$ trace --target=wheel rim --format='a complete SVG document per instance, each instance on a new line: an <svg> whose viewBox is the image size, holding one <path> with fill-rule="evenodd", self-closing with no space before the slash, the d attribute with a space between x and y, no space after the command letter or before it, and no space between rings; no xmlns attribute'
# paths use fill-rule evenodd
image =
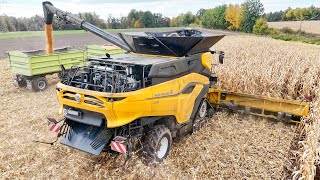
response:
<svg viewBox="0 0 320 180"><path fill-rule="evenodd" d="M166 154L168 149L169 143L169 141L167 137L163 136L160 141L158 145L158 148L157 153L156 153L158 158L160 159L164 158L164 157Z"/></svg>
<svg viewBox="0 0 320 180"><path fill-rule="evenodd" d="M39 89L43 89L47 86L46 85L44 81L39 81L38 83L38 87Z"/></svg>
<svg viewBox="0 0 320 180"><path fill-rule="evenodd" d="M200 107L199 112L199 116L200 118L204 118L206 114L207 108L207 103L204 101L203 101Z"/></svg>

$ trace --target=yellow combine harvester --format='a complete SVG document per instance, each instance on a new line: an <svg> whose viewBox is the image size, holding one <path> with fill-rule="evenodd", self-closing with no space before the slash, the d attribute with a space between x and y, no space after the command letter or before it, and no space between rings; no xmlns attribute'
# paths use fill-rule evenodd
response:
<svg viewBox="0 0 320 180"><path fill-rule="evenodd" d="M298 102L222 91L214 88L218 78L213 72L214 54L218 56L217 62L223 63L224 52L210 51L210 47L222 39L223 35L206 34L198 30L187 29L170 32L141 32L119 33L117 38L71 14L56 8L49 2L43 2L47 30L50 30L54 13L65 21L77 24L82 28L99 36L128 52L124 54L88 59L88 65L83 67L74 67L62 76L61 81L57 86L57 94L60 104L60 114L64 114L61 121L50 119L50 129L58 133L58 137L63 136L61 143L84 151L92 154L99 155L103 149L110 149L129 156L133 149L139 147L143 149L143 154L150 159L156 161L162 161L168 154L173 138L179 138L191 133L201 127L213 115L214 111L226 108L234 112L241 111L245 113L282 120L299 122L300 118L308 114L309 102ZM51 32L48 32L48 43L52 42ZM47 46L52 49L52 44ZM61 122L62 126L57 125Z"/></svg>

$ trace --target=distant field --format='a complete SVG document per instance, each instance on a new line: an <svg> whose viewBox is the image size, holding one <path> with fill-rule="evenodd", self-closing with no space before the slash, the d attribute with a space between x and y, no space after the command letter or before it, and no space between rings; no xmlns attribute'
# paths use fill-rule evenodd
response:
<svg viewBox="0 0 320 180"><path fill-rule="evenodd" d="M288 27L295 30L299 30L300 25L300 21L282 21L280 22L268 22L268 26L273 28L280 29L286 27ZM320 21L303 21L302 24L302 30L308 33L319 34L320 34Z"/></svg>
<svg viewBox="0 0 320 180"><path fill-rule="evenodd" d="M0 39L8 39L21 38L32 37L36 37L45 36L45 35L44 31L20 31L18 32L10 32L0 33ZM79 34L86 33L86 31L82 30L61 30L57 31L53 31L53 34L56 35L60 35L75 34ZM107 32L114 32L125 31L129 31L133 30L133 29L109 29L104 30ZM165 29L177 29L175 28L166 27L164 28L145 28L143 29L144 31L147 29L160 29L158 30ZM134 29L135 30L138 31L142 29L140 29Z"/></svg>
<svg viewBox="0 0 320 180"><path fill-rule="evenodd" d="M19 38L32 37L45 36L45 35L44 31L21 31L17 32L12 32L0 33L0 39L6 39ZM76 34L86 33L85 32L84 30L64 30L62 31L54 31L53 34L56 35Z"/></svg>

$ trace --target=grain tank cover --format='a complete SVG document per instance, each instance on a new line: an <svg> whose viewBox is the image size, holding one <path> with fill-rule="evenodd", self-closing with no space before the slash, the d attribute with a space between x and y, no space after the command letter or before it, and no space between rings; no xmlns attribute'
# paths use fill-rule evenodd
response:
<svg viewBox="0 0 320 180"><path fill-rule="evenodd" d="M187 55L199 53L208 51L210 47L211 47L224 37L223 35L208 34L198 30L176 30L178 31L160 32L131 32L119 33L120 38L123 39L130 48L132 52L144 54L160 55L169 56L175 56L179 57Z"/></svg>

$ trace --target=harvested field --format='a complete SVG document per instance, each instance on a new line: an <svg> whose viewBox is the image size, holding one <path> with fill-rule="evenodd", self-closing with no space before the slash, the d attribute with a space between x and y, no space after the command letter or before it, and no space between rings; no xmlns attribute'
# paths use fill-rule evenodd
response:
<svg viewBox="0 0 320 180"><path fill-rule="evenodd" d="M299 30L300 28L300 21L281 21L279 22L268 22L268 26L272 28L281 29L285 27L288 27L294 30ZM307 33L320 34L320 21L303 21L302 24L301 29Z"/></svg>
<svg viewBox="0 0 320 180"><path fill-rule="evenodd" d="M0 171L3 178L27 178L50 179L88 178L169 179L177 178L181 179L192 178L197 179L214 178L278 179L290 177L293 171L305 172L308 168L304 162L314 160L313 152L314 144L310 146L310 141L317 144L317 135L306 132L299 149L298 159L302 161L297 164L292 164L295 159L290 150L297 134L294 132L297 126L272 121L222 113L216 115L206 128L202 129L191 136L174 143L173 148L165 162L156 166L146 166L135 156L122 166L123 158L106 153L99 157L91 156L76 150L70 149L57 143L53 146L35 143L31 140L51 140L55 137L47 128L46 117L57 115L58 106L55 91L55 84L59 81L54 75L49 77L50 87L44 92L35 93L24 89L16 89L11 82L12 77L7 61L0 61L0 68L2 79L0 86L0 131L2 135L0 139ZM216 45L214 49L226 51L225 65L219 67L217 71L221 78L219 86L225 89L255 94L292 99L302 99L302 95L309 94L317 96L318 85L314 85L318 78L319 66L316 55L320 53L318 46L300 43L286 42L260 37L239 35L226 37ZM304 149L312 151L302 159L300 158ZM310 119L317 119L316 113ZM300 83L304 87L298 88Z"/></svg>

